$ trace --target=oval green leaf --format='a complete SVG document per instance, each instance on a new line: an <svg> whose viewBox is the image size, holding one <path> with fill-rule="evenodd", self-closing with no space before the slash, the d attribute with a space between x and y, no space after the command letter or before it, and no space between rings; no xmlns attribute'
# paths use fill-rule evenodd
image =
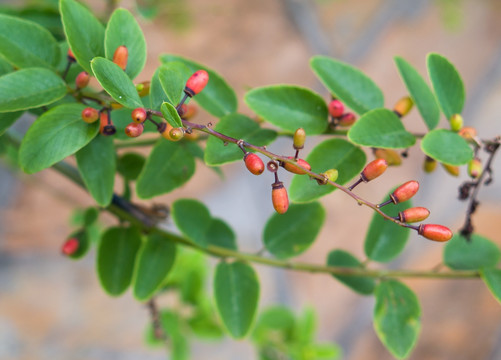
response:
<svg viewBox="0 0 501 360"><path fill-rule="evenodd" d="M496 244L488 239L477 234L472 234L469 240L459 234L455 234L452 239L448 241L444 249L443 256L444 263L451 269L460 270L477 270L484 267L493 267L497 265L501 257L501 252Z"/></svg>
<svg viewBox="0 0 501 360"><path fill-rule="evenodd" d="M194 199L179 199L172 204L172 216L175 223L179 230L191 241L200 246L205 247L207 246L207 233L212 224L212 218L208 209L204 204Z"/></svg>
<svg viewBox="0 0 501 360"><path fill-rule="evenodd" d="M376 109L366 113L360 117L350 129L348 133L348 137L353 143L364 146L383 148L406 148L415 144L415 137L410 133L406 131L401 121L395 113L387 109Z"/></svg>
<svg viewBox="0 0 501 360"><path fill-rule="evenodd" d="M94 199L99 205L105 207L110 204L113 194L115 176L116 162L115 150L112 137L98 135L95 139L81 149L76 154L76 158L79 171L87 188Z"/></svg>
<svg viewBox="0 0 501 360"><path fill-rule="evenodd" d="M426 82L412 65L402 58L397 56L394 59L400 75L406 86L408 91L429 130L433 129L438 125L440 118L440 110L435 96L429 87Z"/></svg>
<svg viewBox="0 0 501 360"><path fill-rule="evenodd" d="M128 59L125 71L128 76L133 80L142 70L146 62L146 42L142 30L132 14L127 9L119 8L114 11L109 20L105 32L104 42L106 58L112 60L115 50L120 46L126 46L128 51Z"/></svg>
<svg viewBox="0 0 501 360"><path fill-rule="evenodd" d="M154 73L151 79L150 86L150 107L154 110L160 110L162 103L169 100L163 88L159 78L160 70L159 66Z"/></svg>
<svg viewBox="0 0 501 360"><path fill-rule="evenodd" d="M298 128L304 128L307 134L311 135L323 133L327 127L328 112L326 103L321 96L308 89L297 86L289 85L275 85L251 89L245 96L245 102L253 111L265 120L278 127L292 133Z"/></svg>
<svg viewBox="0 0 501 360"><path fill-rule="evenodd" d="M183 127L182 121L175 107L171 104L167 102L164 102L161 106L161 111L164 118L172 127L176 128Z"/></svg>
<svg viewBox="0 0 501 360"><path fill-rule="evenodd" d="M198 94L193 99L203 108L215 117L220 117L237 111L237 98L235 92L217 72L191 60L172 54L165 54L160 56L161 62L166 64L173 61L182 63L193 73L198 70L202 69L207 71L209 75L209 81L206 87Z"/></svg>
<svg viewBox="0 0 501 360"><path fill-rule="evenodd" d="M269 219L266 224L263 233L263 241L266 248L269 252L278 258L288 258L299 255L308 249L313 243L321 229L325 219L325 211L321 204L317 202L303 204L295 204L291 205L285 214L274 213Z"/></svg>
<svg viewBox="0 0 501 360"><path fill-rule="evenodd" d="M482 279L497 301L501 304L501 269L493 268L485 268L480 270L480 272Z"/></svg>
<svg viewBox="0 0 501 360"><path fill-rule="evenodd" d="M142 154L130 152L122 155L118 158L117 165L117 170L126 180L131 181L135 181L139 175L145 163L145 159Z"/></svg>
<svg viewBox="0 0 501 360"><path fill-rule="evenodd" d="M175 243L167 239L159 233L151 233L141 247L137 256L136 264L134 273L133 284L133 293L136 299L140 301L145 301L150 299L161 287L165 279L174 263L176 252L176 248Z"/></svg>
<svg viewBox="0 0 501 360"><path fill-rule="evenodd" d="M342 275L334 275L332 276L356 292L365 295L369 295L373 293L376 285L375 280L369 277ZM357 258L347 251L337 249L332 251L328 254L327 261L328 266L352 268L362 268L362 264Z"/></svg>
<svg viewBox="0 0 501 360"><path fill-rule="evenodd" d="M377 335L386 348L398 359L403 359L407 357L416 343L418 338L421 326L420 316L421 312L419 302L414 292L402 283L396 280L388 280L380 282L375 291L376 301L374 312L374 327Z"/></svg>
<svg viewBox="0 0 501 360"><path fill-rule="evenodd" d="M193 176L195 169L195 160L185 144L172 142L161 138L155 145L142 170L138 178L136 185L136 191L138 196L143 199L146 199L169 192L181 186L185 183Z"/></svg>
<svg viewBox="0 0 501 360"><path fill-rule="evenodd" d="M64 97L67 91L66 85L62 79L52 71L42 68L28 68L6 74L0 77L0 112L9 112L34 108L50 104Z"/></svg>
<svg viewBox="0 0 501 360"><path fill-rule="evenodd" d="M262 129L257 122L244 115L235 113L222 117L215 127L215 130L233 138L241 139L258 146L262 146L267 145L273 141L277 135L275 131L268 129ZM223 141L217 138L211 136L207 141L204 157L205 163L210 166L215 166L243 159L243 154L241 150L237 145L231 144L225 145Z"/></svg>
<svg viewBox="0 0 501 360"><path fill-rule="evenodd" d="M335 181L340 184L344 184L362 171L366 161L365 153L358 147L343 139L328 139L314 147L305 160L311 165L312 171L320 173L330 169L337 169L339 173L339 178ZM289 188L289 194L291 201L299 203L312 201L334 191L336 188L329 185L320 185L315 181L310 180L308 176L302 175L294 175Z"/></svg>
<svg viewBox="0 0 501 360"><path fill-rule="evenodd" d="M142 107L142 102L134 85L131 80L123 70L118 65L107 59L98 57L91 60L91 66L96 78L106 92L116 101L126 107L132 109Z"/></svg>
<svg viewBox="0 0 501 360"><path fill-rule="evenodd" d="M366 75L356 68L346 63L324 56L315 56L310 61L310 65L314 72L317 76L331 93L342 101L349 107L361 115L370 110L384 106L384 97L382 92L376 84Z"/></svg>
<svg viewBox="0 0 501 360"><path fill-rule="evenodd" d="M228 263L222 262L217 265L214 280L214 292L217 309L225 326L228 330L231 336L235 338L241 338L245 336L251 327L257 308L259 297L259 282L256 274L252 267L243 262L238 262Z"/></svg>
<svg viewBox="0 0 501 360"><path fill-rule="evenodd" d="M19 166L27 173L34 173L49 167L79 150L86 145L95 137L99 130L99 126L98 122L91 124L84 123L81 117L81 111L86 107L80 104L64 104L50 110L42 115L31 125L23 139L19 153Z"/></svg>
<svg viewBox="0 0 501 360"><path fill-rule="evenodd" d="M22 111L15 111L17 112L0 113L0 136L4 134L16 121L23 113Z"/></svg>
<svg viewBox="0 0 501 360"><path fill-rule="evenodd" d="M0 54L12 64L18 68L37 67L42 67L55 68L59 60L59 47L55 39L47 29L33 22L24 20L16 17L0 14Z"/></svg>
<svg viewBox="0 0 501 360"><path fill-rule="evenodd" d="M78 63L90 74L92 74L90 62L94 57L100 56L104 56L104 42L105 30L103 26L97 18L86 7L74 0L60 0L60 8L61 18L68 43Z"/></svg>
<svg viewBox="0 0 501 360"><path fill-rule="evenodd" d="M460 114L463 108L465 99L465 90L463 82L456 68L444 57L435 53L430 53L427 57L427 65L429 76L433 86L439 104L443 112L448 119L454 114Z"/></svg>
<svg viewBox="0 0 501 360"><path fill-rule="evenodd" d="M104 290L111 296L118 296L125 292L130 284L132 279L135 261L137 253L141 244L141 236L138 229L134 227L125 228L119 227L114 227L108 229L101 237L97 250L97 273L101 284Z"/></svg>
<svg viewBox="0 0 501 360"><path fill-rule="evenodd" d="M159 69L159 78L161 86L164 91L169 103L173 105L178 105L184 93L183 91L186 83L192 72L189 70L187 66L180 62L174 61L162 65Z"/></svg>
<svg viewBox="0 0 501 360"><path fill-rule="evenodd" d="M237 246L234 232L228 224L222 220L217 218L213 218L207 231L206 236L208 245L212 245L232 250L237 250Z"/></svg>
<svg viewBox="0 0 501 360"><path fill-rule="evenodd" d="M421 146L422 151L431 158L443 163L456 166L462 165L468 163L473 157L473 151L466 141L466 140L456 133L445 129L437 129L431 131L422 139Z"/></svg>
<svg viewBox="0 0 501 360"><path fill-rule="evenodd" d="M404 248L410 234L410 229L402 227L394 223L387 220L375 212L373 215L369 228L365 238L364 247L365 254L371 259L380 262L387 262L399 255ZM410 200L394 205L390 205L384 208L385 213L393 217L397 216L399 211L412 207L411 201ZM388 200L392 191L382 201Z"/></svg>

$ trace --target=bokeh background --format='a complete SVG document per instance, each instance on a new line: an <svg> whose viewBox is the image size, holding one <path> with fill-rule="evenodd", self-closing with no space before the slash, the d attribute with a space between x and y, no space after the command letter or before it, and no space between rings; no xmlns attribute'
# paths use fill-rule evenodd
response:
<svg viewBox="0 0 501 360"><path fill-rule="evenodd" d="M483 139L501 134L501 2L494 0L253 0L164 0L153 20L138 17L148 43L148 63L139 80L148 80L158 65L158 55L166 52L184 55L217 70L235 88L240 100L239 111L250 114L242 101L245 90L254 87L282 83L295 84L312 88L328 99L328 94L308 67L309 58L316 54L330 55L361 68L384 90L386 106L390 108L406 91L394 66L393 55L403 56L425 76L425 54L439 51L456 65L466 85L467 97L464 115L466 125L475 126ZM144 329L149 321L146 307L134 300L129 292L119 298L111 298L102 291L95 273L95 251L91 251L82 261L72 262L60 255L60 246L73 228L70 223L74 209L93 205L90 196L50 169L29 177L4 166L0 170L0 359L137 359L154 360L168 357L162 349L148 349L143 340ZM417 293L422 305L422 331L411 359L501 359L501 308L480 280L446 280L404 279L405 283ZM256 266L262 283L261 307L282 302L298 312L309 305L318 310L318 340L340 344L344 353L343 360L391 359L390 355L379 342L372 328L373 298L357 295L328 276L285 271ZM195 197L205 202L213 214L228 221L237 233L240 248L250 252L260 250L262 227L273 211L269 198L271 177L252 177L240 163L224 166L225 180L199 163L197 175L184 187L154 201L164 204L181 197ZM393 186L410 179L420 180L421 190L413 202L431 209L430 222L444 224L457 231L462 225L466 204L457 200L457 188L467 178L464 168L459 178L453 178L440 168L429 176L421 172L423 154L415 147L401 167L389 169L385 177L360 188L360 194L376 202ZM372 213L336 191L322 200L327 209L326 225L315 243L299 260L323 264L327 252L335 248L345 249L363 258L363 241ZM481 204L473 220L478 232L501 245L501 162L499 156L495 163L494 183L480 192ZM389 268L429 269L440 263L443 245L429 242L413 233L401 257L389 264ZM228 340L221 342L194 342L192 359L256 359L253 348L248 342ZM408 129L419 132L425 129L415 109L404 121ZM290 143L280 140L271 149L276 152L289 153ZM98 13L105 11L105 1L85 1ZM119 3L137 14L134 2L125 0ZM19 6L23 1L2 1L1 5ZM202 111L198 121L215 121ZM112 217L104 217L104 223L113 224ZM305 153L315 145L310 139ZM291 177L284 177L286 185ZM447 127L446 119L440 125Z"/></svg>

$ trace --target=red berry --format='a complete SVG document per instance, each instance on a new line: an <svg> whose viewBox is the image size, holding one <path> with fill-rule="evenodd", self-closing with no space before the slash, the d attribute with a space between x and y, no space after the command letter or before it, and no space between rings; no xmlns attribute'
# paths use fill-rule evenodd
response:
<svg viewBox="0 0 501 360"><path fill-rule="evenodd" d="M288 163L284 162L283 167L288 171L297 174L301 175L306 173L303 169L293 164ZM311 170L311 167L309 163L302 159L298 159L297 158L296 163L309 171ZM294 157L290 156L289 155L288 159L294 160Z"/></svg>
<svg viewBox="0 0 501 360"><path fill-rule="evenodd" d="M418 234L430 240L441 242L447 241L451 239L453 235L451 230L445 226L433 224L421 224L418 229Z"/></svg>
<svg viewBox="0 0 501 360"><path fill-rule="evenodd" d="M84 122L88 123L92 123L96 121L99 117L99 113L98 110L95 109L90 107L88 107L83 110L82 111L81 115Z"/></svg>
<svg viewBox="0 0 501 360"><path fill-rule="evenodd" d="M421 207L413 207L400 212L399 211L398 217L399 215L399 220L404 223L410 223L419 222L424 220L429 216L430 212L427 208Z"/></svg>
<svg viewBox="0 0 501 360"><path fill-rule="evenodd" d="M143 132L144 128L144 125L141 123L131 122L133 123L128 124L125 129L125 134L130 137L136 137L140 136Z"/></svg>
<svg viewBox="0 0 501 360"><path fill-rule="evenodd" d="M405 183L400 186L391 194L390 195L391 200L396 204L403 202L410 199L411 198L416 194L419 189L419 183L416 181L412 180Z"/></svg>
<svg viewBox="0 0 501 360"><path fill-rule="evenodd" d="M458 134L466 140L470 142L477 136L477 132L475 128L471 127L462 127L458 132Z"/></svg>
<svg viewBox="0 0 501 360"><path fill-rule="evenodd" d="M387 169L388 165L385 159L377 159L375 160L374 160L368 164L366 166L361 173L361 177L364 182L368 182L376 178L382 174Z"/></svg>
<svg viewBox="0 0 501 360"><path fill-rule="evenodd" d="M68 49L67 55L68 59L68 61L73 62L77 61L76 60L76 59L71 49Z"/></svg>
<svg viewBox="0 0 501 360"><path fill-rule="evenodd" d="M247 168L251 173L255 175L259 175L263 173L265 167L263 162L259 156L253 153L246 153L244 157L244 161Z"/></svg>
<svg viewBox="0 0 501 360"><path fill-rule="evenodd" d="M354 113L350 112L344 114L339 118L338 125L340 126L347 127L353 125L353 124L356 120L356 117Z"/></svg>
<svg viewBox="0 0 501 360"><path fill-rule="evenodd" d="M63 254L64 254L68 256L75 254L78 249L80 245L80 243L78 239L74 237L67 239L64 243L61 250Z"/></svg>
<svg viewBox="0 0 501 360"><path fill-rule="evenodd" d="M127 65L128 57L128 50L126 46L122 45L115 50L113 57L113 62L118 65L121 69L125 71Z"/></svg>
<svg viewBox="0 0 501 360"><path fill-rule="evenodd" d="M333 99L328 105L328 110L331 116L335 118L338 118L342 116L344 112L345 109L343 103L340 101L336 99Z"/></svg>
<svg viewBox="0 0 501 360"><path fill-rule="evenodd" d="M88 85L90 78L89 74L87 72L83 71L77 75L77 76L75 80L76 88L79 89L86 87Z"/></svg>
<svg viewBox="0 0 501 360"><path fill-rule="evenodd" d="M207 84L209 79L209 76L206 70L198 70L190 77L186 83L185 88L184 90L187 95L191 97L197 94L202 91Z"/></svg>
<svg viewBox="0 0 501 360"><path fill-rule="evenodd" d="M178 112L180 116L182 119L187 120L191 118L197 113L197 109L195 105L191 104L182 104Z"/></svg>
<svg viewBox="0 0 501 360"><path fill-rule="evenodd" d="M131 116L134 122L137 123L141 124L142 123L146 120L147 116L147 113L145 109L143 108L137 108L132 111Z"/></svg>
<svg viewBox="0 0 501 360"><path fill-rule="evenodd" d="M273 206L276 212L280 214L284 214L288 209L289 203L287 192L282 182L276 182L272 184L272 200Z"/></svg>

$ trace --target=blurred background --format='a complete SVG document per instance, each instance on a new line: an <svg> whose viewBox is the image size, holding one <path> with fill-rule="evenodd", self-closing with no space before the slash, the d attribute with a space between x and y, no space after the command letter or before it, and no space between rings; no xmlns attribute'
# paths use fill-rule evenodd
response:
<svg viewBox="0 0 501 360"><path fill-rule="evenodd" d="M501 2L494 0L231 0L158 0L156 13L149 5L154 1L142 1L139 11L134 1L122 0L119 5L128 8L137 16L146 38L148 49L148 63L138 81L151 79L161 53L180 54L217 70L238 93L240 112L251 114L241 99L249 88L281 83L296 84L314 89L328 100L329 96L309 68L309 57L318 54L329 55L359 67L383 89L387 108L407 93L394 65L393 57L400 54L426 76L425 54L432 52L443 54L457 67L465 82L467 97L464 113L465 125L476 127L481 138L490 138L501 134ZM2 165L0 173L0 359L138 359L153 360L166 358L165 350L148 348L143 340L144 330L149 320L146 306L135 301L129 292L119 298L111 298L102 291L95 273L95 250L75 263L60 255L60 246L73 229L71 222L75 209L93 205L91 198L82 190L49 169L29 177ZM422 305L422 331L410 359L501 359L501 308L480 280L403 279L417 293ZM289 305L296 313L311 305L318 310L318 340L340 344L344 360L392 359L377 338L372 326L373 298L360 296L328 276L299 273L256 266L262 285L260 307L280 303ZM261 249L261 231L272 212L269 176L252 177L239 162L223 167L225 180L199 162L197 174L187 185L154 201L165 205L180 197L198 198L207 204L212 214L225 219L237 233L241 250L252 252ZM360 194L377 203L391 187L415 178L422 187L413 204L431 209L430 223L442 223L455 231L462 226L466 204L457 200L457 187L468 178L464 168L459 178L451 178L441 167L428 176L421 172L423 155L416 146L400 168L392 168L379 180L359 188ZM324 264L327 252L340 247L364 259L363 242L372 214L338 191L321 200L327 209L326 224L314 245L297 260ZM477 232L501 245L501 160L499 156L494 163L494 183L480 192L481 205L473 219ZM443 245L430 242L412 233L403 255L387 266L391 268L430 269L441 262ZM219 342L194 341L192 359L256 359L253 348L247 341L226 340ZM403 121L408 130L419 132L426 129L417 111L413 110ZM279 141L269 149L278 153L290 153L289 141ZM106 2L84 1L99 14L105 14ZM216 121L201 110L199 122ZM2 1L1 6L20 6L23 1ZM103 223L114 224L114 218L104 216ZM304 155L316 144L309 140ZM444 117L440 126L449 127ZM284 176L287 185L291 177Z"/></svg>

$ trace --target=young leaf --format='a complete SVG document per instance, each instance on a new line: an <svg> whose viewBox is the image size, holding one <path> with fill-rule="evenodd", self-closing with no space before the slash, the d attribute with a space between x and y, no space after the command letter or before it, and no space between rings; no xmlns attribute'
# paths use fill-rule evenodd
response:
<svg viewBox="0 0 501 360"><path fill-rule="evenodd" d="M145 301L151 298L161 286L174 263L176 252L176 247L174 242L170 241L158 233L151 233L141 247L137 256L133 280L133 292L136 299L140 301Z"/></svg>
<svg viewBox="0 0 501 360"><path fill-rule="evenodd" d="M0 14L0 54L11 63L18 68L37 67L42 67L55 68L59 60L59 47L56 41L49 31L43 27L33 22L24 20L16 17Z"/></svg>
<svg viewBox="0 0 501 360"><path fill-rule="evenodd" d="M136 189L138 197L146 199L169 192L181 186L185 183L193 176L195 169L195 160L185 145L180 143L171 142L161 138L155 145L142 170L138 178L136 185Z"/></svg>
<svg viewBox="0 0 501 360"><path fill-rule="evenodd" d="M105 207L109 205L112 199L115 177L116 161L115 150L112 137L98 135L95 139L81 149L76 153L76 157L78 168L86 186L95 201L101 206Z"/></svg>
<svg viewBox="0 0 501 360"><path fill-rule="evenodd" d="M482 268L480 272L482 279L498 302L501 303L501 269L493 268Z"/></svg>
<svg viewBox="0 0 501 360"><path fill-rule="evenodd" d="M150 88L150 107L155 110L160 110L162 103L169 100L161 84L159 76L161 68L159 66L156 70L151 79Z"/></svg>
<svg viewBox="0 0 501 360"><path fill-rule="evenodd" d="M61 18L68 43L78 63L90 74L92 74L90 62L94 57L100 56L104 56L104 41L105 31L103 26L95 16L86 7L74 0L60 0L60 8Z"/></svg>
<svg viewBox="0 0 501 360"><path fill-rule="evenodd" d="M67 91L66 85L62 79L52 71L42 68L28 68L9 73L0 77L0 112L9 112L34 108L50 104L64 97Z"/></svg>
<svg viewBox="0 0 501 360"><path fill-rule="evenodd" d="M322 142L313 148L306 160L311 166L313 171L318 172L323 172L329 169L337 169L339 172L339 176L336 182L340 184L344 184L362 171L366 161L365 153L358 147L343 139L330 139ZM294 175L289 188L289 194L291 201L299 203L313 201L337 189L330 185L320 185L315 181L311 181L308 176L300 175Z"/></svg>
<svg viewBox="0 0 501 360"><path fill-rule="evenodd" d="M376 289L376 302L374 312L374 326L376 333L381 341L390 352L398 359L403 359L407 357L416 343L420 330L421 324L420 319L421 311L418 300L414 292L402 283L396 280L386 280L380 282Z"/></svg>
<svg viewBox="0 0 501 360"><path fill-rule="evenodd" d="M415 137L410 133L406 131L401 121L395 113L387 109L375 109L364 114L350 129L348 133L348 137L353 143L364 146L383 148L405 148L414 145L415 141Z"/></svg>
<svg viewBox="0 0 501 360"><path fill-rule="evenodd" d="M501 257L501 253L497 245L488 239L477 234L472 234L470 239L468 240L457 233L446 245L443 252L443 258L445 265L452 269L459 270L477 270L484 267L493 267L497 265Z"/></svg>
<svg viewBox="0 0 501 360"><path fill-rule="evenodd" d="M112 296L118 296L125 292L131 282L132 278L137 251L138 251L141 244L141 236L138 229L133 227L126 228L120 227L114 227L108 229L102 236L97 251L97 272L101 285L108 294Z"/></svg>
<svg viewBox="0 0 501 360"><path fill-rule="evenodd" d="M161 106L161 111L164 118L172 127L177 128L182 127L183 125L180 117L175 107L169 103L168 102L164 102Z"/></svg>
<svg viewBox="0 0 501 360"><path fill-rule="evenodd" d="M106 92L116 101L126 107L132 109L142 107L142 102L134 85L131 80L120 67L108 59L98 57L91 60L91 66L96 78Z"/></svg>
<svg viewBox="0 0 501 360"><path fill-rule="evenodd" d="M373 293L375 288L375 282L373 278L367 277L360 277L341 275L332 275L338 280L358 293L365 295L369 295ZM361 262L354 256L348 252L341 250L337 249L332 251L328 254L327 263L328 266L332 266L360 268L362 267Z"/></svg>
<svg viewBox="0 0 501 360"><path fill-rule="evenodd" d="M85 107L80 104L63 104L52 109L42 115L31 125L22 141L19 153L19 166L27 173L34 173L49 167L62 160L66 157L73 154L89 143L99 131L99 123L88 124L82 121L81 116L81 112Z"/></svg>
<svg viewBox="0 0 501 360"><path fill-rule="evenodd" d="M401 77L405 84L410 94L429 130L434 129L438 124L440 117L440 110L435 96L425 81L417 71L415 68L402 58L398 56L394 58L395 62Z"/></svg>
<svg viewBox="0 0 501 360"><path fill-rule="evenodd" d="M259 282L256 274L252 267L243 262L237 261L238 262L228 263L222 262L217 265L214 280L214 293L217 308L223 322L232 337L237 338L243 338L249 330L254 318L258 304L259 294Z"/></svg>
<svg viewBox="0 0 501 360"><path fill-rule="evenodd" d="M298 255L305 251L312 245L324 222L325 218L325 211L321 204L317 202L303 204L292 204L284 215L275 213L270 217L265 226L263 234L263 241L266 248L269 252L278 258L287 258Z"/></svg>
<svg viewBox="0 0 501 360"><path fill-rule="evenodd" d="M202 69L207 71L209 75L209 81L206 87L198 94L193 99L203 108L215 117L221 117L225 115L233 113L237 111L237 98L234 91L219 74L213 70L195 62L177 55L169 54L160 55L160 59L162 63L166 64L170 62L181 62L193 73L198 70Z"/></svg>
<svg viewBox="0 0 501 360"><path fill-rule="evenodd" d="M23 113L22 111L15 111L17 112L0 113L0 136L4 134L16 121Z"/></svg>
<svg viewBox="0 0 501 360"><path fill-rule="evenodd" d="M134 17L127 9L119 8L114 11L109 20L106 28L104 41L106 58L112 60L115 50L120 46L126 46L128 51L128 59L125 71L128 76L133 79L141 72L144 67L146 60L146 43L142 31Z"/></svg>
<svg viewBox="0 0 501 360"><path fill-rule="evenodd" d="M215 130L225 134L225 135L239 139L243 139L248 142L258 146L262 146L267 145L273 141L277 135L275 131L268 129L262 129L258 123L244 115L235 113L222 117L217 124ZM207 145L205 150L204 159L207 165L212 166L218 165L243 159L243 152L237 145L231 144L225 146L224 142L217 138L211 136L207 141Z"/></svg>
<svg viewBox="0 0 501 360"><path fill-rule="evenodd" d="M463 82L456 68L444 57L436 53L432 53L427 56L427 64L429 75L431 81L438 101L443 112L448 119L454 114L460 114L463 108L465 99L465 91Z"/></svg>
<svg viewBox="0 0 501 360"><path fill-rule="evenodd" d="M237 246L234 232L228 224L222 220L217 218L213 218L207 231L206 236L206 241L208 245L212 245L225 248L232 250L237 250Z"/></svg>
<svg viewBox="0 0 501 360"><path fill-rule="evenodd" d="M311 135L323 133L327 127L328 111L325 102L321 96L311 90L297 86L289 85L276 85L251 89L245 96L245 102L253 111L267 121L280 128L291 132L292 133L298 128L302 127L308 135Z"/></svg>
<svg viewBox="0 0 501 360"><path fill-rule="evenodd" d="M208 243L206 234L211 226L212 222L212 218L208 209L203 203L193 199L179 199L172 204L172 216L175 223L179 230L190 240L199 246L206 247Z"/></svg>
<svg viewBox="0 0 501 360"><path fill-rule="evenodd" d="M437 129L429 132L421 141L421 148L424 153L430 157L440 162L451 165L462 165L468 163L473 157L473 151L465 140L458 134L449 130L443 129Z"/></svg>
<svg viewBox="0 0 501 360"><path fill-rule="evenodd" d="M130 152L122 155L118 158L117 165L117 170L123 177L129 181L135 181L139 175L145 163L145 159L143 155L136 153Z"/></svg>
<svg viewBox="0 0 501 360"><path fill-rule="evenodd" d="M367 76L359 70L348 64L325 56L315 56L310 61L310 65L314 72L330 92L339 99L356 112L361 115L370 110L384 106L384 97L382 92L376 84Z"/></svg>
<svg viewBox="0 0 501 360"><path fill-rule="evenodd" d="M165 93L169 102L175 106L179 103L183 95L183 91L186 82L191 75L192 72L188 69L188 67L181 62L174 61L162 65L159 69L159 78L161 86Z"/></svg>
<svg viewBox="0 0 501 360"><path fill-rule="evenodd" d="M410 229L399 226L383 218L380 214L374 213L367 233L365 238L364 247L365 254L371 259L380 262L387 262L398 256L405 246L410 234ZM394 205L388 205L388 211L386 213L391 216L397 216L399 211L412 207L411 201L410 200ZM385 201L389 199L389 194L382 200Z"/></svg>

